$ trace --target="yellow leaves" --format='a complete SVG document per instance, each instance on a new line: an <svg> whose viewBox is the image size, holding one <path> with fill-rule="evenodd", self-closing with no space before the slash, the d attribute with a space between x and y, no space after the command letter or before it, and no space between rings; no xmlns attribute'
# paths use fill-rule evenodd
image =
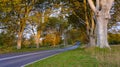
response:
<svg viewBox="0 0 120 67"><path fill-rule="evenodd" d="M75 6L80 6L80 2L76 1L75 3L74 1Z"/></svg>
<svg viewBox="0 0 120 67"><path fill-rule="evenodd" d="M54 4L55 9L56 8L59 8L61 6L58 4Z"/></svg>
<svg viewBox="0 0 120 67"><path fill-rule="evenodd" d="M21 7L19 5L15 7L14 10L16 11L20 11Z"/></svg>
<svg viewBox="0 0 120 67"><path fill-rule="evenodd" d="M44 20L46 22L50 21L47 19L49 18L46 14Z"/></svg>
<svg viewBox="0 0 120 67"><path fill-rule="evenodd" d="M28 17L28 20L34 22L39 23L41 21L40 17L35 16L32 16Z"/></svg>
<svg viewBox="0 0 120 67"><path fill-rule="evenodd" d="M2 11L6 12L10 12L12 10L9 6L8 8L4 8L4 10Z"/></svg>
<svg viewBox="0 0 120 67"><path fill-rule="evenodd" d="M82 6L80 2L78 1L77 1L73 2L73 3L75 7L75 9L80 9L78 8Z"/></svg>
<svg viewBox="0 0 120 67"><path fill-rule="evenodd" d="M0 0L0 10L4 12L10 12L14 7L19 8L15 6L21 5L20 4L21 0Z"/></svg>
<svg viewBox="0 0 120 67"><path fill-rule="evenodd" d="M49 43L53 46L57 45L58 43L59 45L60 40L60 36L58 34L52 33L51 34L47 34L45 38L45 43Z"/></svg>
<svg viewBox="0 0 120 67"><path fill-rule="evenodd" d="M14 0L11 2L15 5L19 5L21 2L21 0Z"/></svg>
<svg viewBox="0 0 120 67"><path fill-rule="evenodd" d="M0 0L0 2L1 2L5 3L9 1L10 0Z"/></svg>

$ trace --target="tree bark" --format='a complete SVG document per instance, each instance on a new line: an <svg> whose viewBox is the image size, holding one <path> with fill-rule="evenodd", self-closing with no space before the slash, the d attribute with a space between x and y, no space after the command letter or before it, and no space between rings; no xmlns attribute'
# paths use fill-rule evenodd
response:
<svg viewBox="0 0 120 67"><path fill-rule="evenodd" d="M94 14L92 10L91 12L91 16L90 14L91 21L90 32L90 36L89 34L90 38L89 36L90 40L90 45L92 46L96 46L96 35L95 31L96 33L95 29L96 31L96 26L95 22L93 18Z"/></svg>
<svg viewBox="0 0 120 67"><path fill-rule="evenodd" d="M41 30L39 30L38 32L37 30L36 39L36 48L39 48L40 37L41 35Z"/></svg>
<svg viewBox="0 0 120 67"><path fill-rule="evenodd" d="M95 37L95 32L94 34L95 30L95 23L93 17L94 14L93 11L89 10L90 14L89 15L87 11L88 11L87 5L87 1L85 0L84 0L84 4L85 16L86 30L88 37L88 46L95 46L96 42ZM91 19L88 19L89 18Z"/></svg>
<svg viewBox="0 0 120 67"><path fill-rule="evenodd" d="M21 49L21 45L22 39L22 32L19 32L18 35L17 45L17 49Z"/></svg>
<svg viewBox="0 0 120 67"><path fill-rule="evenodd" d="M95 41L96 42L94 37L90 37L90 44L91 46L95 46L96 45Z"/></svg>
<svg viewBox="0 0 120 67"><path fill-rule="evenodd" d="M67 38L67 30L65 28L63 35L64 33L64 46L67 45L68 45Z"/></svg>
<svg viewBox="0 0 120 67"><path fill-rule="evenodd" d="M108 45L107 36L107 25L110 18L110 13L109 13L112 6L112 2L113 4L114 0L96 0L96 6L94 5L93 0L88 0L88 2L91 8L94 12L96 16L97 30L97 46L102 47L100 48L109 47L107 48L111 47Z"/></svg>
<svg viewBox="0 0 120 67"><path fill-rule="evenodd" d="M100 48L109 47L107 37L107 28L108 20L110 19L106 19L104 15L99 15L97 18L97 46L102 47Z"/></svg>
<svg viewBox="0 0 120 67"><path fill-rule="evenodd" d="M20 28L18 34L17 45L17 49L21 49L21 45L23 33L25 26L25 19L22 19L20 22Z"/></svg>

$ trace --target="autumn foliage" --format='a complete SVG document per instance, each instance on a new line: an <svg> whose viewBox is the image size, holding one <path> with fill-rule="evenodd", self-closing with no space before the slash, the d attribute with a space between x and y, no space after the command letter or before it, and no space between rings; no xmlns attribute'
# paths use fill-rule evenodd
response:
<svg viewBox="0 0 120 67"><path fill-rule="evenodd" d="M59 44L60 42L60 36L57 32L55 33L47 34L45 37L44 43L48 44L52 46L55 46Z"/></svg>

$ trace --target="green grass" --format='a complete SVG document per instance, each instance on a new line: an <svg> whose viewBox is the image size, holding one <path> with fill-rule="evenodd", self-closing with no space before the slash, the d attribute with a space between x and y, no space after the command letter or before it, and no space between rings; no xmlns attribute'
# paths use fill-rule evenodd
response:
<svg viewBox="0 0 120 67"><path fill-rule="evenodd" d="M62 53L49 58L45 59L29 65L25 67L120 67L120 56L119 58L120 54L120 46L113 46L110 48L112 48L111 50L107 49L103 48L105 49L95 48L97 47L93 48L85 48L87 49L80 48L73 50Z"/></svg>
<svg viewBox="0 0 120 67"><path fill-rule="evenodd" d="M98 63L97 58L96 60L93 56L92 58L89 54L83 54L86 52L82 49L80 48L78 49L77 49L65 52L57 55L44 60L39 61L39 62L26 66L29 67L98 67Z"/></svg>

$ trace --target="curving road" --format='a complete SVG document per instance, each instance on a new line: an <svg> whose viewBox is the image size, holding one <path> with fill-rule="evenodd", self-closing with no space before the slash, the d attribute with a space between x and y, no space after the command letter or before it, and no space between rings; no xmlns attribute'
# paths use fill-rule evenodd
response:
<svg viewBox="0 0 120 67"><path fill-rule="evenodd" d="M40 60L47 57L60 53L66 51L75 49L79 46L78 45L74 45L76 46L73 46L61 49L49 50L36 52L28 53L20 53L6 54L0 55L0 67L24 67L25 64L28 64L38 60Z"/></svg>

